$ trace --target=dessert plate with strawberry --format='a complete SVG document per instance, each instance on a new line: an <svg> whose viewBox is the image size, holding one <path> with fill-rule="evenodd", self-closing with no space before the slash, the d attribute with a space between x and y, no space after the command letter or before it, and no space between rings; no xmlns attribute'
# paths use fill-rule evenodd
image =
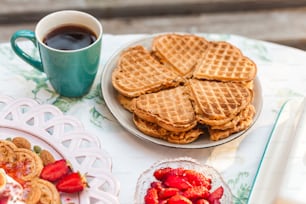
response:
<svg viewBox="0 0 306 204"><path fill-rule="evenodd" d="M37 160L36 164L41 162L43 167L39 169L40 172L32 182L37 181L37 186L41 187L41 193L46 194L44 183L48 183L51 189L55 189L60 196L61 203L86 204L94 203L113 204L119 203L119 194L120 186L118 180L112 175L112 165L111 158L108 153L103 150L98 139L92 135L86 132L81 122L74 117L66 116L57 108L51 105L41 105L29 98L15 99L5 96L0 96L0 141L10 140L17 146L13 148L12 152L18 151L22 148L28 148L27 152L31 151L40 156L41 161ZM4 178L9 176L18 181L14 176L6 163L15 162L14 158L4 154L0 147L0 166L3 172ZM1 160L6 157L10 158L10 160ZM13 171L19 171L16 167ZM22 138L27 139L26 143ZM23 186L24 190L27 187Z"/></svg>

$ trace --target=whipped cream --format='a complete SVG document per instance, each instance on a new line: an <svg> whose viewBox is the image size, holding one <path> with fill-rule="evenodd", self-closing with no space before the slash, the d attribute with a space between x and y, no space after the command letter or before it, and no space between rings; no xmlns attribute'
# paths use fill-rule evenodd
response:
<svg viewBox="0 0 306 204"><path fill-rule="evenodd" d="M23 188L18 182L8 175L6 173L4 169L0 168L0 203L9 204L25 204L25 202L23 200L23 195L24 191Z"/></svg>

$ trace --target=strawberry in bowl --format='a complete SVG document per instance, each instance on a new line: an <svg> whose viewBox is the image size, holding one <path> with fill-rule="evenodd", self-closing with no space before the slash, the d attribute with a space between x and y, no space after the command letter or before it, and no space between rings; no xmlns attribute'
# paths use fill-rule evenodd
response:
<svg viewBox="0 0 306 204"><path fill-rule="evenodd" d="M207 204L232 203L232 195L230 189L216 170L209 166L200 164L196 161L190 158L177 158L175 159L165 160L156 163L147 170L142 173L138 179L134 199L136 204Z"/></svg>

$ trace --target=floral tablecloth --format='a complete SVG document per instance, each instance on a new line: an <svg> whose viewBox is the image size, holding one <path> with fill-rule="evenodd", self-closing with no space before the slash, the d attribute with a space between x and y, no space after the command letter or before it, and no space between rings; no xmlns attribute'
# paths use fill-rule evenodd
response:
<svg viewBox="0 0 306 204"><path fill-rule="evenodd" d="M146 35L114 35L104 34L103 39L101 66L90 92L82 98L74 99L62 97L54 92L45 75L35 70L16 56L8 43L0 44L0 94L17 98L26 97L34 99L42 104L52 104L57 107L66 115L71 115L79 119L83 124L86 130L100 139L102 146L111 156L113 164L113 173L121 183L120 200L122 204L132 204L137 177L146 169L158 160L183 156L188 156L198 160L199 162L211 165L221 172L225 180L232 190L234 197L234 203L246 203L260 160L277 114L282 104L290 98L300 98L306 96L306 52L299 50L279 45L227 34L199 34L210 40L224 40L232 43L241 49L243 53L254 61L258 68L258 75L263 91L263 107L262 112L252 130L246 135L220 146L201 149L184 149L164 147L144 141L130 134L121 127L109 111L102 97L100 85L103 68L107 61L114 52L127 43L145 36ZM20 42L28 51L35 53L33 46L30 42Z"/></svg>

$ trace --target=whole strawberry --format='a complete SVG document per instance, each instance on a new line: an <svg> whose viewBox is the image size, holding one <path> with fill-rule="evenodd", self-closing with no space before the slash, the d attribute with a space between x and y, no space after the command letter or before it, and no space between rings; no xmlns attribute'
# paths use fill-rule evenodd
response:
<svg viewBox="0 0 306 204"><path fill-rule="evenodd" d="M86 180L84 176L83 176L78 172L74 172L67 175L60 179L56 185L57 190L61 192L70 193L76 193L84 190L85 187L88 187L87 181Z"/></svg>
<svg viewBox="0 0 306 204"><path fill-rule="evenodd" d="M48 181L53 182L57 181L70 172L71 172L71 169L69 165L66 160L62 159L49 164L45 165L41 172L40 177L41 178Z"/></svg>

